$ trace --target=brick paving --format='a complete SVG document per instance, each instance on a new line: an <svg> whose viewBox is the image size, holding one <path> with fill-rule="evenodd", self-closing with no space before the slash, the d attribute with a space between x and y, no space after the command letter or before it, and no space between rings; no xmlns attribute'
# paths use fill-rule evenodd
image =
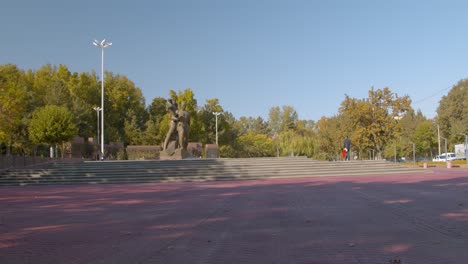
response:
<svg viewBox="0 0 468 264"><path fill-rule="evenodd" d="M468 264L468 169L452 169L435 169L433 174L356 176L348 177L320 177L245 181L104 185L11 187L0 187L0 263L35 263L39 264L68 263L107 263L126 264L149 263L204 263L256 263L281 264L285 263L322 264L334 263L387 264L399 260L404 264Z"/></svg>

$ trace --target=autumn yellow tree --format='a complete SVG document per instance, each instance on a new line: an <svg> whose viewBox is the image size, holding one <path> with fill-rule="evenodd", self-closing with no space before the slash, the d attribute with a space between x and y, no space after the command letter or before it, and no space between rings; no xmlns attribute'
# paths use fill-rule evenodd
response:
<svg viewBox="0 0 468 264"><path fill-rule="evenodd" d="M369 89L368 98L362 99L358 99L352 98L346 95L345 99L341 104L339 111L342 116L344 124L344 128L349 134L354 146L361 150L374 150L377 158L381 158L386 145L396 137L401 131L401 125L398 120L408 112L412 111L410 98L406 96L399 97L396 93L394 93L387 87L384 88L375 90L374 88Z"/></svg>

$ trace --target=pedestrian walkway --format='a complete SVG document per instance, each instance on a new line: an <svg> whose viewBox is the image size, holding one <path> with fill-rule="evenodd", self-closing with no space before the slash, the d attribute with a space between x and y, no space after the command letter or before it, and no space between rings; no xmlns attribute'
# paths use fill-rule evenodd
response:
<svg viewBox="0 0 468 264"><path fill-rule="evenodd" d="M0 187L0 264L25 263L44 264L65 263L87 264L100 263L131 264L143 263L186 264L250 263L351 264L386 264L391 263L414 264L468 264L468 169L437 169L428 174L399 174L366 176L290 178L236 181L188 182L110 185L95 185Z"/></svg>

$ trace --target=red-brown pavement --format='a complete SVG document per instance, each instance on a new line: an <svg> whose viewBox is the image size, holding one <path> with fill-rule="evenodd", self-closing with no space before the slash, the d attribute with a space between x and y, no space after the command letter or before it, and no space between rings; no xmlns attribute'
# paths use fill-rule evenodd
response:
<svg viewBox="0 0 468 264"><path fill-rule="evenodd" d="M381 175L352 177L323 177L242 181L107 185L46 186L30 187L0 187L0 264L21 263L49 264L58 263L117 263L121 264L154 263L201 263L279 263L325 264L330 263L355 263L384 264L399 259L402 264L431 264L468 263L468 169L436 169L430 174Z"/></svg>

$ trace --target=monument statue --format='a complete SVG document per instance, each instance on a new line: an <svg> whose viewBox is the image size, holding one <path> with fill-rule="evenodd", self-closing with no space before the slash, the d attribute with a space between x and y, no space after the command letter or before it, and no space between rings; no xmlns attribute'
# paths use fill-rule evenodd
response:
<svg viewBox="0 0 468 264"><path fill-rule="evenodd" d="M185 110L186 103L184 101L179 109L178 104L171 99L168 99L167 103L166 108L170 116L170 126L165 138L163 145L163 149L160 153L160 159L181 159L191 157L190 153L187 150L188 142L189 138L190 124L190 113Z"/></svg>
<svg viewBox="0 0 468 264"><path fill-rule="evenodd" d="M177 103L172 101L172 99L169 99L167 103L166 108L169 113L170 117L170 126L165 139L163 146L163 150L167 149L171 138L175 138L174 137L176 131L178 119L177 114Z"/></svg>
<svg viewBox="0 0 468 264"><path fill-rule="evenodd" d="M178 139L178 147L187 150L189 136L190 124L190 113L184 109L186 105L185 102L182 102L181 107L182 108L177 110L178 121L177 125Z"/></svg>

